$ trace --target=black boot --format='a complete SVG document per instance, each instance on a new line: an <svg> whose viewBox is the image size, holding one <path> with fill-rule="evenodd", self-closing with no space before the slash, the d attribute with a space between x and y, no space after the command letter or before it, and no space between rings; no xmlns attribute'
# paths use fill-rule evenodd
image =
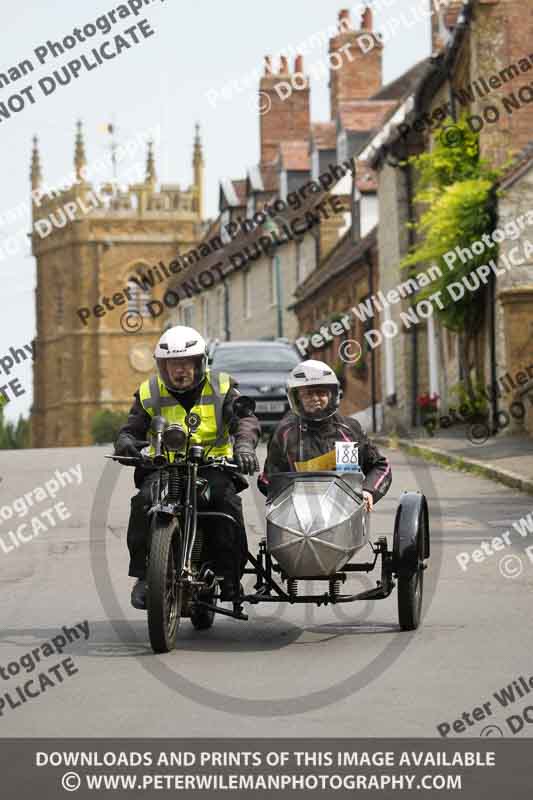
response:
<svg viewBox="0 0 533 800"><path fill-rule="evenodd" d="M146 579L138 579L135 584L132 590L131 595L131 605L135 608L139 610L146 610Z"/></svg>

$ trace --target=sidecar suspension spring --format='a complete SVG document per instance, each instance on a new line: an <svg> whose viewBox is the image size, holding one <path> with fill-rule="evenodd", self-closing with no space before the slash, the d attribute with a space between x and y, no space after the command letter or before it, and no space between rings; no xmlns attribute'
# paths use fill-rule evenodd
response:
<svg viewBox="0 0 533 800"><path fill-rule="evenodd" d="M298 582L296 579L292 578L287 580L287 590L290 597L297 597L298 593Z"/></svg>
<svg viewBox="0 0 533 800"><path fill-rule="evenodd" d="M184 476L179 473L176 469L169 470L168 485L168 502L178 502L181 498L183 492L184 482Z"/></svg>
<svg viewBox="0 0 533 800"><path fill-rule="evenodd" d="M334 603L341 594L341 581L337 580L331 580L329 584L330 590L330 598Z"/></svg>

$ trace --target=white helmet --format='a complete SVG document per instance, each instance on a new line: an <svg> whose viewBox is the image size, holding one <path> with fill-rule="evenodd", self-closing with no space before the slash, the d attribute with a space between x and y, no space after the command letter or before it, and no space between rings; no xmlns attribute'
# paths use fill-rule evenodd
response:
<svg viewBox="0 0 533 800"><path fill-rule="evenodd" d="M189 391L199 385L205 378L207 363L207 347L204 339L194 328L183 326L174 326L164 332L157 343L154 353L160 377L168 390L172 392ZM170 380L166 366L168 359L181 358L192 358L197 358L197 365L194 383L185 390L178 390Z"/></svg>
<svg viewBox="0 0 533 800"><path fill-rule="evenodd" d="M316 421L325 419L333 415L339 406L340 398L340 386L337 377L333 371L326 363L316 360L306 360L292 369L287 382L287 392L289 404L292 412L308 421ZM320 386L330 389L330 398L327 408L312 416L306 415L300 400L298 390L303 387L313 387Z"/></svg>

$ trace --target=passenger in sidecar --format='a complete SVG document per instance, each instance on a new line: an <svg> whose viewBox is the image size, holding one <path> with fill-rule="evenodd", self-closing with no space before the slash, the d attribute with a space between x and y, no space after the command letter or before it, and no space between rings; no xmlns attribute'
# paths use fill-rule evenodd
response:
<svg viewBox="0 0 533 800"><path fill-rule="evenodd" d="M359 423L355 419L339 415L340 389L339 382L333 370L323 362L308 359L293 369L286 384L290 410L280 423L271 438L263 471L258 480L258 487L263 494L268 495L272 475L281 472L307 472L328 471L347 472L360 470L363 474L362 492L367 511L371 511L374 504L388 492L392 480L390 463L369 440Z"/></svg>

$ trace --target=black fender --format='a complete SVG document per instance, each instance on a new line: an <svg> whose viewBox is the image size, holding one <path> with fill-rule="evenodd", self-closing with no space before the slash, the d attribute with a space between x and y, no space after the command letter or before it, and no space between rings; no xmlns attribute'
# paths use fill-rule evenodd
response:
<svg viewBox="0 0 533 800"><path fill-rule="evenodd" d="M425 495L419 492L403 492L396 512L393 539L393 562L395 571L401 570L411 572L416 569L420 558L425 559L429 558L430 550L429 517L427 501Z"/></svg>

